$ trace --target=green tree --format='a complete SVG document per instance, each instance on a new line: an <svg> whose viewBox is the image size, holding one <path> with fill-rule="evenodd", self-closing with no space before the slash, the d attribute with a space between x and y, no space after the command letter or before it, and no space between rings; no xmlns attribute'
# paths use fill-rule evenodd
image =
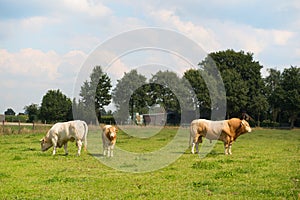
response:
<svg viewBox="0 0 300 200"><path fill-rule="evenodd" d="M16 113L15 112L12 108L8 108L4 113L6 115L16 116L15 115Z"/></svg>
<svg viewBox="0 0 300 200"><path fill-rule="evenodd" d="M129 116L134 117L134 112L140 112L147 107L147 102L150 100L147 94L148 86L146 82L147 78L145 76L138 74L137 70L132 70L129 72L124 74L124 75L121 79L117 81L117 84L112 93L112 98L117 110L114 116L120 122L128 121L127 120Z"/></svg>
<svg viewBox="0 0 300 200"><path fill-rule="evenodd" d="M236 70L232 69L226 69L222 72L223 82L224 80L224 85L226 89L227 112L227 118L230 118L230 116L237 116L238 114L241 110L241 108L245 108L249 99L247 95L249 90L246 84L243 84L244 81L243 81L241 76Z"/></svg>
<svg viewBox="0 0 300 200"><path fill-rule="evenodd" d="M297 118L297 117L300 112L300 68L292 66L289 68L284 70L282 74L282 78L281 85L284 92L284 99L282 103L282 109L288 113L291 128L295 127L294 126L294 123Z"/></svg>
<svg viewBox="0 0 300 200"><path fill-rule="evenodd" d="M183 79L180 78L176 73L168 71L159 71L153 75L149 81L151 85L151 94L150 92L151 99L155 101L154 103L160 105L166 109L164 110L171 111L175 111L179 113L185 110L189 109L193 109L193 97L191 96L190 89L192 88L188 88Z"/></svg>
<svg viewBox="0 0 300 200"><path fill-rule="evenodd" d="M221 73L224 83L226 91L228 110L227 108L227 113L229 113L230 117L239 115L238 110L235 106L237 106L242 110L247 110L249 114L256 117L258 122L262 113L268 108L268 104L267 99L265 95L265 86L260 71L263 67L256 61L254 61L252 53L244 53L243 51L237 52L233 50L227 50L209 54L209 56L215 61L216 65ZM234 85L235 87L239 87L237 92L229 92L230 88L227 86L232 84L228 82L235 82ZM236 84L243 85L241 86L236 86ZM245 90L241 93L240 92L241 90Z"/></svg>
<svg viewBox="0 0 300 200"><path fill-rule="evenodd" d="M40 117L42 121L51 122L63 121L67 121L72 119L72 103L70 99L59 90L49 90L43 97L40 110Z"/></svg>
<svg viewBox="0 0 300 200"><path fill-rule="evenodd" d="M164 110L175 111L180 110L180 107L178 99L176 96L174 87L178 86L179 82L179 79L177 75L173 72L165 71L166 72L160 71L155 74L154 74L150 80L151 86L151 95L153 100L155 100L155 103L160 105L166 109ZM173 88L173 92L172 90L171 88Z"/></svg>
<svg viewBox="0 0 300 200"><path fill-rule="evenodd" d="M38 104L32 104L24 107L25 113L26 114L27 114L29 118L28 121L31 122L37 121L39 117L39 112L40 112Z"/></svg>
<svg viewBox="0 0 300 200"><path fill-rule="evenodd" d="M211 103L210 93L202 76L203 74L200 69L190 69L186 71L185 71L183 76L188 82L194 93L195 94L191 94L192 100L196 104L196 108L200 112L200 116L194 116L197 118L202 117L200 118L205 118L209 119L210 118L212 106Z"/></svg>
<svg viewBox="0 0 300 200"><path fill-rule="evenodd" d="M281 85L281 72L278 70L272 69L268 69L269 75L264 79L266 88L266 94L268 101L270 109L270 112L272 117L272 121L276 122L278 118L278 116L281 110L282 103L284 99L284 91Z"/></svg>
<svg viewBox="0 0 300 200"><path fill-rule="evenodd" d="M111 86L111 81L107 74L103 72L101 66L95 66L90 76L90 81L85 81L81 87L80 95L82 98L82 102L83 104L86 108L86 110L91 110L90 115L94 115L93 108L94 110L97 118L100 123L101 119L101 113L105 106L109 105L111 102L111 96L110 92L112 85ZM89 119L93 117L90 116L85 116ZM93 121L95 120L90 120Z"/></svg>

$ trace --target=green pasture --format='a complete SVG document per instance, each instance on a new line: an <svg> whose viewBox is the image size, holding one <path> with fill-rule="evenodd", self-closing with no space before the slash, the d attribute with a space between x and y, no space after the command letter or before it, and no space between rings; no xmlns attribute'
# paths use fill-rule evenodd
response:
<svg viewBox="0 0 300 200"><path fill-rule="evenodd" d="M162 169L143 173L132 173L116 170L101 163L95 154L83 151L80 157L76 157L76 147L74 143L69 143L69 155L64 157L64 149L59 149L56 156L52 156L52 149L41 153L39 140L45 135L45 130L32 130L28 127L25 132L17 131L6 134L5 131L0 133L0 199L300 199L300 130L283 130L259 129L249 134L242 135L232 146L233 155L229 156L223 155L223 144L219 141L208 156L202 159L196 155L192 155L188 149L174 162ZM169 143L175 136L177 128L169 127L150 137L142 139L127 135L120 131L118 136L117 147L132 152L150 152L161 148ZM118 159L118 150L116 148L115 157L106 159ZM97 134L97 130L90 129L91 135ZM141 128L135 132L144 132ZM186 138L190 135L186 129Z"/></svg>

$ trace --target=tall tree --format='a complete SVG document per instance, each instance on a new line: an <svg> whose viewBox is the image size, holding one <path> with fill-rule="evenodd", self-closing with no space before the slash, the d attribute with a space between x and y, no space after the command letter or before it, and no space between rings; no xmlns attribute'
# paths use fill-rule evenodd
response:
<svg viewBox="0 0 300 200"><path fill-rule="evenodd" d="M281 108L284 97L284 93L283 89L281 85L281 72L278 70L272 69L268 69L269 75L264 79L266 88L266 93L269 104L270 110L270 112L272 116L272 121L276 122L280 111L281 111Z"/></svg>
<svg viewBox="0 0 300 200"><path fill-rule="evenodd" d="M49 90L43 97L40 110L40 117L42 121L51 122L63 121L67 121L72 119L72 103L70 99L59 90Z"/></svg>
<svg viewBox="0 0 300 200"><path fill-rule="evenodd" d="M175 111L181 114L181 111L189 109L193 109L192 104L192 98L189 89L183 80L176 73L168 71L158 71L157 73L153 75L151 79L149 81L152 87L151 88L151 93L150 95L153 100L155 100L155 103L160 105L166 109L164 110Z"/></svg>
<svg viewBox="0 0 300 200"><path fill-rule="evenodd" d="M200 116L201 118L210 118L211 106L211 101L209 91L203 78L200 69L190 69L186 71L185 71L183 76L189 83L193 90L195 94L190 96L194 99L191 100L196 103L197 107L198 109L199 107ZM198 118L199 116L195 116Z"/></svg>
<svg viewBox="0 0 300 200"><path fill-rule="evenodd" d="M227 110L227 118L234 116L237 116L239 112L240 113L241 109L246 107L249 100L248 96L247 95L249 90L246 84L243 84L243 80L241 76L236 70L232 69L226 69L222 71L223 82L224 80L224 85L226 89Z"/></svg>
<svg viewBox="0 0 300 200"><path fill-rule="evenodd" d="M147 95L147 90L145 87L147 86L146 77L140 74L138 74L137 70L132 70L129 72L124 74L124 75L121 79L117 81L117 84L112 93L112 98L117 110L115 114L116 120L124 122L127 121L128 117L134 118L134 112L140 112L142 108L147 107L147 103L149 99Z"/></svg>
<svg viewBox="0 0 300 200"><path fill-rule="evenodd" d="M237 52L233 50L227 50L209 54L216 64L224 80L225 87L227 95L228 105L236 105L237 101L241 104L239 106L241 110L247 110L251 115L256 117L257 121L260 121L260 116L264 110L267 110L268 104L267 99L265 96L265 89L263 80L260 71L263 67L256 61L254 61L252 53L244 53L243 51ZM228 90L230 89L225 86L234 81L238 84L245 86L242 86L248 90L241 93L237 92L229 94ZM237 115L238 113L233 114L236 110L229 107L227 113L231 113L231 116ZM229 72L234 74L230 75L227 70L232 70L236 72ZM236 77L237 73L240 76ZM236 79L240 77L237 81ZM247 100L247 102L244 101Z"/></svg>
<svg viewBox="0 0 300 200"><path fill-rule="evenodd" d="M289 115L289 120L292 128L294 127L294 123L298 116L300 112L300 68L293 66L289 68L284 70L282 74L282 80L281 84L284 92L284 98L282 107Z"/></svg>
<svg viewBox="0 0 300 200"><path fill-rule="evenodd" d="M39 116L40 109L39 108L38 104L32 104L24 107L25 113L26 114L27 114L29 118L29 122L33 122L38 120Z"/></svg>
<svg viewBox="0 0 300 200"><path fill-rule="evenodd" d="M110 104L111 100L111 96L110 92L112 85L111 86L111 81L107 74L103 72L101 66L95 66L90 76L90 80L89 81L85 81L81 87L80 95L82 98L82 102L88 111L89 110L93 110L94 107L95 112L97 118L100 123L101 120L101 112L104 108L104 106L106 106ZM93 116L94 112L90 112L91 116L92 114ZM90 119L91 117L86 116Z"/></svg>

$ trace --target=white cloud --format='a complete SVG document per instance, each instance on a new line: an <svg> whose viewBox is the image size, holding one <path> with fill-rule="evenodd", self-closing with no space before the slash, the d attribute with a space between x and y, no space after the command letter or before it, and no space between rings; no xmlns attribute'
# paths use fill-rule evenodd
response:
<svg viewBox="0 0 300 200"><path fill-rule="evenodd" d="M151 15L155 21L163 26L166 26L170 28L174 28L194 40L204 48L207 52L217 51L227 49L243 50L247 52L251 52L255 54L259 54L271 46L284 46L288 44L294 36L296 34L289 30L257 28L246 24L237 23L232 21L224 21L220 19L204 19L200 20L200 24L195 23L195 21L186 21L182 19L171 10L167 10L152 11Z"/></svg>
<svg viewBox="0 0 300 200"><path fill-rule="evenodd" d="M130 67L125 64L120 58L118 58L113 62L107 70L108 75L110 76L113 82L113 84L116 84L117 80L121 79L124 75L125 71L127 74L130 70Z"/></svg>
<svg viewBox="0 0 300 200"><path fill-rule="evenodd" d="M110 9L99 2L83 0L63 0L63 3L66 9L72 11L76 13L80 13L85 14L91 17L101 17L106 16L112 13L112 12Z"/></svg>
<svg viewBox="0 0 300 200"><path fill-rule="evenodd" d="M27 49L23 49L16 53L11 53L6 50L0 50L0 61L1 71L6 73L10 73L16 75L24 75L30 77L36 77L42 74L47 75L50 79L54 79L58 76L57 69L60 63L59 55L53 51L49 51L45 53L39 50L29 48Z"/></svg>
<svg viewBox="0 0 300 200"><path fill-rule="evenodd" d="M80 66L84 60L87 56L85 53L79 50L73 50L69 52L62 56L62 57L64 61L64 62L68 62L70 65L75 66Z"/></svg>
<svg viewBox="0 0 300 200"><path fill-rule="evenodd" d="M288 41L294 36L294 33L290 31L280 30L271 30L272 36L273 34L274 42L277 45L283 45L281 46L287 45Z"/></svg>
<svg viewBox="0 0 300 200"><path fill-rule="evenodd" d="M30 17L22 19L19 21L15 21L16 26L20 26L20 28L27 30L32 32L39 31L43 28L47 26L49 26L55 24L61 23L61 20L57 18L41 16L32 16L34 17Z"/></svg>
<svg viewBox="0 0 300 200"><path fill-rule="evenodd" d="M59 89L69 97L72 97L73 88L78 70L79 70L81 65L87 56L84 52L77 50L70 51L65 54L59 54L54 51L43 52L43 51L27 48L29 49L23 49L16 53L8 51L4 49L0 49L0 85L2 94L5 94L5 98L2 98L2 105L0 105L0 112L10 106L17 109L18 112L21 112L23 107L31 103L40 103L42 96L50 89Z"/></svg>
<svg viewBox="0 0 300 200"><path fill-rule="evenodd" d="M158 22L156 23L161 23L162 26L166 26L172 28L174 28L186 35L190 38L195 40L196 41L207 51L213 51L211 50L216 49L220 48L220 44L216 41L215 34L209 27L205 27L201 25L197 25L190 21L185 21L181 20L179 16L175 15L174 11L168 10L160 10L158 11L152 11L151 16Z"/></svg>
<svg viewBox="0 0 300 200"><path fill-rule="evenodd" d="M7 50L3 49L0 50L0 69L1 73L10 74L16 76L37 78L42 76L44 80L48 80L52 81L62 76L63 75L58 72L62 70L65 72L67 71L63 68L74 69L74 67L77 71L83 61L86 57L86 54L81 51L76 51L74 50L69 52L64 55L60 55L54 51L42 52L44 51L29 48L25 49L22 49L18 52L14 53L8 52Z"/></svg>

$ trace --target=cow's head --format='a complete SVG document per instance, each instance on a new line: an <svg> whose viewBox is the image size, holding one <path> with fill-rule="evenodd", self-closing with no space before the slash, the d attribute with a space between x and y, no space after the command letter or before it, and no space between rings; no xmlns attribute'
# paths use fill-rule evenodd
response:
<svg viewBox="0 0 300 200"><path fill-rule="evenodd" d="M242 129L244 129L243 133L244 132L249 132L249 134L252 130L249 124L246 120L241 120L241 125Z"/></svg>
<svg viewBox="0 0 300 200"><path fill-rule="evenodd" d="M47 150L53 146L52 142L50 141L45 137L40 140L41 144L41 149L42 151L46 151Z"/></svg>
<svg viewBox="0 0 300 200"><path fill-rule="evenodd" d="M112 126L108 128L108 135L110 139L111 140L115 139L117 135L118 129L115 127Z"/></svg>

